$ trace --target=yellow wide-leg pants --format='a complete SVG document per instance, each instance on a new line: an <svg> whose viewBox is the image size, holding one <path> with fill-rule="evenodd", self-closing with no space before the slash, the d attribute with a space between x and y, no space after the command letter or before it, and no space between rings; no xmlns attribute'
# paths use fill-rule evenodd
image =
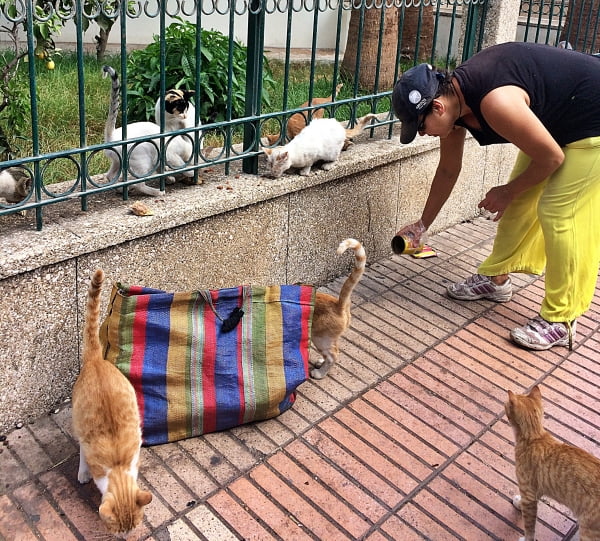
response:
<svg viewBox="0 0 600 541"><path fill-rule="evenodd" d="M569 322L581 315L589 308L594 294L600 260L600 137L592 137L573 142L563 148L565 158L561 167L547 179L519 195L508 207L499 222L491 255L479 267L478 272L483 275L492 276L516 272L521 272L541 275L545 271L545 295L540 312L541 317L550 322ZM530 159L520 151L509 180L516 178L529 164Z"/></svg>

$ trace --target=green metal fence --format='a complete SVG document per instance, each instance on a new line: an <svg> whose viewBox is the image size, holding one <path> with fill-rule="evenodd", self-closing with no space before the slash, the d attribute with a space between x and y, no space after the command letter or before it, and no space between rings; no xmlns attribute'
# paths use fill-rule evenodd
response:
<svg viewBox="0 0 600 541"><path fill-rule="evenodd" d="M590 0L564 0L560 1L548 0L521 1L519 26L517 34L517 40L541 43L557 46L563 46L587 53L596 54L600 52L600 16L600 3Z"/></svg>
<svg viewBox="0 0 600 541"><path fill-rule="evenodd" d="M79 199L82 210L88 210L90 196L106 192L105 197L115 197L117 189L125 199L140 181L165 189L168 176L193 173L196 182L206 168L222 168L225 173L259 173L259 158L268 142L265 135L281 134L274 144L285 143L288 118L299 112L310 118L321 106L313 100L331 95L331 103L324 107L325 114L352 125L358 117L370 112L380 113L380 122L388 124L390 137L395 120L389 112L391 88L402 70L424 60L450 68L481 48L486 7L485 0L262 0L144 1L0 0L1 18L0 90L4 93L0 109L0 145L4 151L4 160L0 165L0 189L7 190L2 174L21 179L22 193L0 200L0 216L26 211L35 211L37 229L43 226L45 207ZM209 29L217 17L223 24L228 64L220 70L225 83L220 97L225 105L207 117L201 117L202 100L215 100L203 85L211 61L201 53L212 43L203 42L203 32L195 31L193 56L182 53L181 68L193 72L191 90L196 90L196 122L193 127L166 133L163 118L132 118L130 112L137 100L149 98L131 91L131 43L141 43L136 26L152 26L159 52L147 70L158 90L151 100L164 96L173 67L168 62L167 32L172 24L191 23L195 29ZM102 128L108 107L110 84L104 79L103 118L95 118L90 106L89 77L85 62L107 43L106 34L120 37L115 48L107 47L122 83L120 123L126 127L133 121L152 120L161 126L160 134L110 143L103 142ZM39 118L48 106L40 96L40 83L50 69L59 81L68 69L62 65L67 56L72 60L73 125L57 117L58 131L77 135L75 143L66 144L59 135L52 149ZM134 145L153 145L158 158L151 171L138 179L127 164ZM193 155L183 167L173 170L166 161L167 151L173 135L185 136L193 145ZM122 151L120 175L107 179L105 150L117 147ZM243 75L234 71L240 35L245 35L246 55ZM73 26L75 39L69 46L61 43L66 27ZM243 100L243 113L236 112L234 103ZM298 47L298 35L309 41ZM26 83L20 90L15 84L26 79ZM92 35L97 25L100 30L95 39ZM102 63L97 61L96 71L100 73ZM217 34L207 34L209 42ZM235 86L242 80L242 91Z"/></svg>

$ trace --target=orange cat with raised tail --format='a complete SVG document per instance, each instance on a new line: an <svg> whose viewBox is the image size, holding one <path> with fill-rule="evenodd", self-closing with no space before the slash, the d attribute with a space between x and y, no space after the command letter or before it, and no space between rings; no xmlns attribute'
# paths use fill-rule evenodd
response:
<svg viewBox="0 0 600 541"><path fill-rule="evenodd" d="M311 335L312 343L322 357L314 365L309 372L314 379L323 379L339 356L339 340L350 324L351 318L351 296L352 292L364 273L367 258L364 248L357 239L348 238L341 242L336 252L340 255L349 249L353 250L355 258L354 267L342 287L338 297L322 292L317 292L315 301Z"/></svg>
<svg viewBox="0 0 600 541"><path fill-rule="evenodd" d="M579 521L580 541L600 541L600 460L586 451L569 444L559 442L543 428L543 413L542 396L539 388L536 384L527 395L517 395L508 390L508 399L505 405L506 414L515 434L515 457L516 475L520 493L513 498L513 504L522 512L524 524L525 536L519 539L525 541L534 541L538 500L544 495L570 508Z"/></svg>
<svg viewBox="0 0 600 541"><path fill-rule="evenodd" d="M101 518L111 533L125 538L142 520L144 506L152 501L152 494L138 487L137 478L141 444L140 418L134 389L124 375L110 362L103 358L99 334L100 294L105 275L99 268L93 274L88 292L83 338L83 365L73 389L72 404L73 429L80 446L79 483L86 483L93 479L103 497L98 511Z"/></svg>

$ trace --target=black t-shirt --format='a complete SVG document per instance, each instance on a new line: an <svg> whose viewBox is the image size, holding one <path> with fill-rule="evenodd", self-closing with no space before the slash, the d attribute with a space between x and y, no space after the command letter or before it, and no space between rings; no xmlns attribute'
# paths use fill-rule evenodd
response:
<svg viewBox="0 0 600 541"><path fill-rule="evenodd" d="M467 127L460 119L456 124L466 127L481 145L508 142L490 128L481 113L480 104L482 99L492 90L501 86L512 85L521 87L529 94L530 108L543 124L560 146L591 136L600 136L600 58L574 51L546 45L526 43L505 43L484 49L456 68L453 73L460 85L466 103L471 109L481 125L481 131Z"/></svg>

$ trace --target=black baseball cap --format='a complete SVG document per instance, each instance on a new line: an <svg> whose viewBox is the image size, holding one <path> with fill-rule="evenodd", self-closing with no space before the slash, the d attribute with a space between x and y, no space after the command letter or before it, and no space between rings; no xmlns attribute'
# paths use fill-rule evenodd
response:
<svg viewBox="0 0 600 541"><path fill-rule="evenodd" d="M406 71L395 84L392 95L392 103L395 114L401 122L401 131L400 140L402 144L410 143L416 137L419 120L418 119L432 102L439 90L439 81L435 71L430 64L423 63L413 67Z"/></svg>

